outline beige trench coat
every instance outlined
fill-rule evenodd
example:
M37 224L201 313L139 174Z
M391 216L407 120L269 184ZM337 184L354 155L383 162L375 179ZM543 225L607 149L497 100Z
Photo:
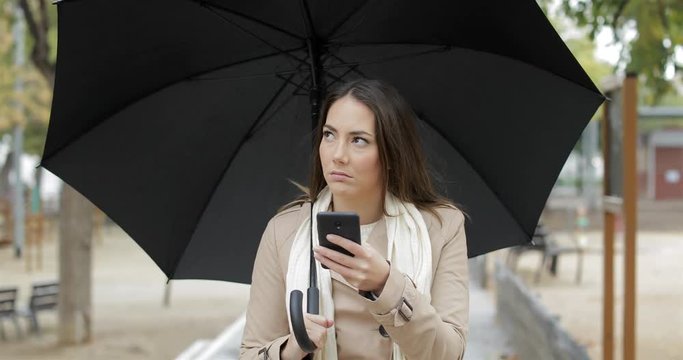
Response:
M431 291L431 304L415 287L411 280L392 265L386 285L378 299L373 301L362 296L337 273L331 271L335 318L338 359L391 359L391 340L396 342L407 359L454 360L463 358L468 330L468 310L469 304L466 238L463 213L452 208L439 207L436 211L442 216L443 227L430 212L420 210L427 225L432 244L432 267L433 283ZM305 203L286 210L276 215L268 222L259 246L254 266L245 326L240 353L240 359L280 359L279 352L284 347L289 335L288 319L285 306L286 300L285 282L290 250L296 230L310 213L310 203ZM366 242L382 254L387 254L386 224L383 217L369 235ZM379 331L380 324L384 326L390 338L382 336Z

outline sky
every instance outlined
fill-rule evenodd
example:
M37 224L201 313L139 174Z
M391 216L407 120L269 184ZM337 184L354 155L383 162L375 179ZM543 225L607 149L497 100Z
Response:
M621 48L622 47L613 43L612 32L610 29L605 29L599 33L596 39L596 50L595 55L598 59L603 60L613 65L617 63ZM668 80L673 80L675 73L674 64L669 64L665 72L665 78ZM679 63L683 63L683 46L677 46L675 49L675 57ZM636 37L637 33L635 29L631 29L626 32L625 37L629 41L634 39Z

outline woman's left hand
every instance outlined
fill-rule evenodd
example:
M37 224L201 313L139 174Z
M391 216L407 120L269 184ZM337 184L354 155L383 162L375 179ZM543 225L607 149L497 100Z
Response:
M320 246L314 248L314 257L331 270L336 272L342 276L350 284L360 290L374 292L378 297L384 287L390 271L390 266L381 254L369 245L362 246L352 241L337 235L332 234L328 234L327 239L334 244L338 245L356 256L354 257L348 256L339 252Z

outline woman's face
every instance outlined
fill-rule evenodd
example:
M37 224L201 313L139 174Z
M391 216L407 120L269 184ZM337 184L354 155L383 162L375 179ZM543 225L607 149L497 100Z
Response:
M376 194L382 189L381 170L375 128L375 118L373 113L366 105L347 94L333 103L328 112L319 149L321 164L325 179L333 195L338 196L359 199L363 198L374 199L370 194ZM343 173L347 176L332 174L335 172Z

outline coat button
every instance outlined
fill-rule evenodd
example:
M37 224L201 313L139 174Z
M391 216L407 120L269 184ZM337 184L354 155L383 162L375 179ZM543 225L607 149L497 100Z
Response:
M389 336L389 335L386 331L384 327L384 326L381 325L379 328L379 332L382 337L388 338Z

